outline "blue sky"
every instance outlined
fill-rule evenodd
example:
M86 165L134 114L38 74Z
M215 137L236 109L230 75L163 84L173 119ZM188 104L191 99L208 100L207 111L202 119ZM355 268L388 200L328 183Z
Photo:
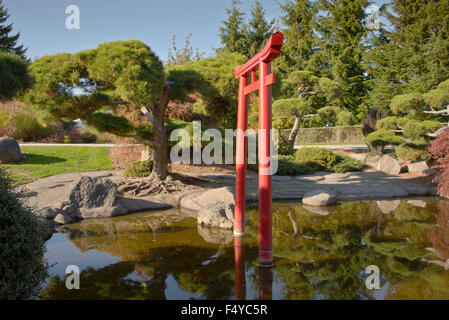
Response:
M149 45L162 60L166 60L171 41L171 37L175 34L177 38L178 47L183 47L187 34L192 33L192 45L209 55L221 44L218 35L221 21L225 19L225 8L230 6L231 0L96 0L3 0L3 4L7 7L11 16L8 22L14 24L14 32L21 32L20 40L28 49L27 54L32 60L45 55L65 52L74 53L81 50L93 48L104 42L119 40L138 39ZM65 11L68 5L77 5L80 10L80 30L67 30L65 26L67 15ZM276 0L261 0L269 18L274 18L280 15L279 5ZM242 0L242 10L248 13L253 0ZM378 5L387 1L378 0L373 2Z

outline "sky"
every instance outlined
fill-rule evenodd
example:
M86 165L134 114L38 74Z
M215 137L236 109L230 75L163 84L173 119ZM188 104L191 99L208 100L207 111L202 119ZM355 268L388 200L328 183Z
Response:
M99 44L110 41L136 39L143 41L163 60L167 59L168 51L172 44L172 36L176 34L177 48L183 48L187 34L192 33L191 41L193 48L197 48L207 56L213 53L215 48L220 47L219 28L226 17L225 8L230 7L231 0L2 0L10 15L8 22L14 24L13 33L21 32L20 43L28 47L27 56L33 60L46 55L64 52L73 53L83 50L97 47ZM68 16L65 9L70 5L77 5L80 11L80 30L67 30L66 25L66 20ZM269 19L280 17L281 12L277 0L261 0L263 6ZM241 9L248 17L253 0L242 0ZM374 6L387 2L382 0L373 1Z

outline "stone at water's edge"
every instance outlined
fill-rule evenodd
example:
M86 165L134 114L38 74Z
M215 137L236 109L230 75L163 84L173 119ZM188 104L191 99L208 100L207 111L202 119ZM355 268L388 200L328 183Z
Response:
M313 190L315 191L308 192L303 196L302 202L304 205L313 206L327 206L335 204L337 201L337 196L335 192L324 190Z
M398 208L400 204L400 200L385 200L381 201L377 201L377 204L379 209L382 213L387 214L394 211Z
M234 195L234 187L229 186L225 187L208 190L204 192L200 192L196 191L186 195L187 196L182 197L179 204L181 208L197 211L201 210L204 207L214 202L220 201L229 204L235 204Z
M3 138L0 138L0 163L16 163L21 161L22 160L22 156L19 144L18 143L15 139L5 137L1 137Z
M197 222L204 225L226 229L232 229L234 224L234 205L220 201L216 201L218 202L213 202L203 207L198 213Z
M380 160L377 166L377 170L386 173L395 175L399 174L401 170L401 167L400 162L388 155L384 155Z
M108 179L103 179L86 176L81 176L74 184L69 196L69 204L79 208L113 207L117 190L117 186Z

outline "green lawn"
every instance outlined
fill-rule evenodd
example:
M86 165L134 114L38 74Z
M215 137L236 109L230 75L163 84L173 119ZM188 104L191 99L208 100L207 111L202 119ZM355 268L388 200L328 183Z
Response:
M311 143L301 144L304 146L308 146L331 145L366 145L366 143L362 141L363 142L327 142Z
M109 158L109 152L108 147L88 147L66 146L26 146L21 147L22 153L28 154L29 158L25 164L11 165L1 165L10 173L12 178L18 184L22 184L30 182L37 179L63 173L92 171L113 169L113 165Z

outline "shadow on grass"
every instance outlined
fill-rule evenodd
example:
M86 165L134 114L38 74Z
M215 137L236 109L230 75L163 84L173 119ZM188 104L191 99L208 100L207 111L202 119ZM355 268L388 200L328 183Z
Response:
M26 164L50 164L63 162L67 161L67 159L53 156L49 156L40 154L35 154L29 153L31 154L26 154L27 160L23 163Z

